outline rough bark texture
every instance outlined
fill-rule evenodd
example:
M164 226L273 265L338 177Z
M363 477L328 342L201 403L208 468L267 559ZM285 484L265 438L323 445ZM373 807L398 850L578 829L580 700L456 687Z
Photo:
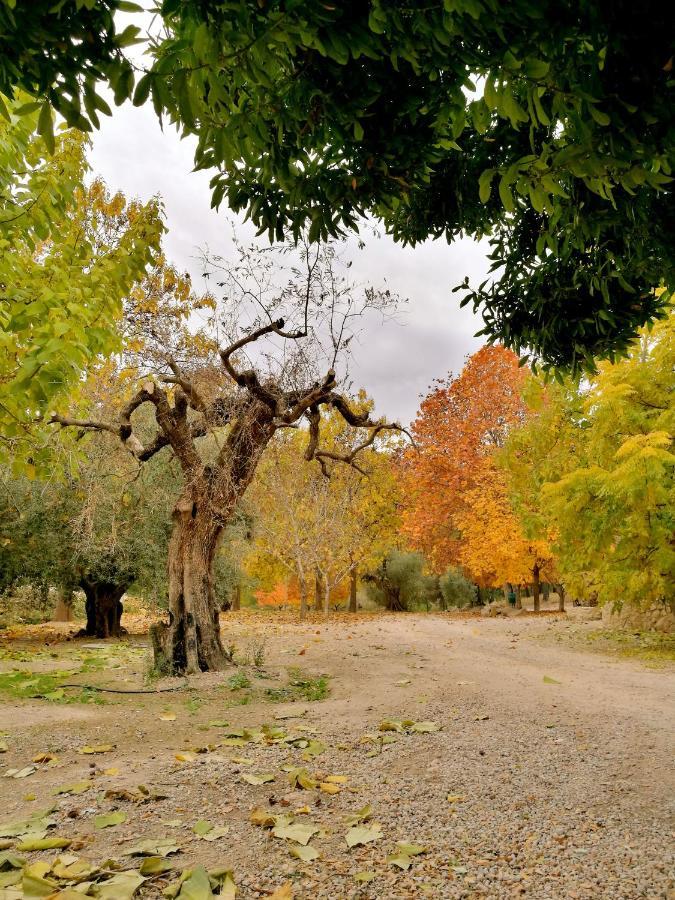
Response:
M118 637L127 632L121 626L123 607L121 600L129 584L116 584L108 582L98 582L82 579L79 584L85 594L85 607L87 619L86 627L80 633L84 636L100 638Z
M241 608L241 585L237 584L234 589L231 608L234 611L239 611Z
M238 502L252 478L260 456L274 432L269 411L259 405L252 407L249 418L232 429L214 468L194 466L189 458L184 461L184 467L192 473L192 479L174 508L173 527L168 554L169 622L153 626L152 635L156 669L160 672L190 674L223 668L226 662L220 632L219 608L215 597L213 563L223 530L233 516Z
M61 588L58 593L56 606L52 617L54 622L70 622L73 618L73 590L70 588Z
M532 571L533 577L532 585L533 597L533 610L536 612L540 611L540 579L539 581L540 571L539 566L535 564Z
M558 611L563 612L565 611L565 590L563 584L557 584L558 599Z
M357 586L358 574L356 568L354 566L350 572L350 582L349 607L349 612L355 613L358 611L357 594Z
M522 589L521 585L517 585L515 593L516 593L516 600L515 609L522 609Z
M318 569L315 572L314 597L314 610L319 613L322 609L323 601L323 595L321 575Z

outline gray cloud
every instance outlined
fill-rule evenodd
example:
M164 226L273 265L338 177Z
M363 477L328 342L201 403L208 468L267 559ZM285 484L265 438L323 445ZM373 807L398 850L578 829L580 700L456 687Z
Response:
M385 236L372 237L365 231L366 248L359 251L357 239L349 239L348 253L353 260L352 275L357 282L391 289L409 300L396 321L370 326L355 349L351 373L354 386L363 386L374 399L378 413L407 422L415 416L420 396L434 379L461 368L465 355L476 350L481 342L472 336L481 326L481 320L467 309L459 310L459 296L450 291L467 273L473 281L484 277L488 267L484 248L467 238L449 246L443 241L429 242L414 249L401 247ZM205 246L226 257L231 246L231 213L224 209L217 213L210 209L209 173L193 171L193 141L180 139L172 127L161 129L150 105L137 109L128 104L114 111L114 118L104 120L101 130L95 134L90 159L94 173L103 177L112 189L121 189L128 195L147 198L158 193L164 200L168 230L165 245L168 259L181 269L190 272L196 288L202 285L198 249ZM239 235L253 236L252 228L238 224Z

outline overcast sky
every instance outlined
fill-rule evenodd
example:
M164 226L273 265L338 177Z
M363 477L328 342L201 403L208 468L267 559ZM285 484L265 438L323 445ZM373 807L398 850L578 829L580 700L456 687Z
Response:
M443 241L429 242L414 249L401 247L385 236L378 238L365 234L367 249L358 251L356 241L351 241L354 281L390 288L410 300L397 322L387 322L365 335L355 351L351 372L355 387L364 387L375 401L377 413L408 423L415 416L420 397L434 379L462 368L464 357L481 345L473 335L482 324L467 308L459 310L459 295L450 291L467 273L473 281L481 280L488 268L483 247L468 239L449 246ZM205 288L197 255L198 248L208 246L212 252L226 257L231 247L232 215L224 206L217 214L210 209L209 172L192 172L193 143L179 138L172 127L161 130L150 103L138 109L128 104L115 109L112 119L103 118L101 130L95 134L90 159L95 174L101 175L112 189L145 199L160 193L165 205L168 233L165 240L167 259L182 270L190 271L195 289ZM253 233L242 228L241 235Z

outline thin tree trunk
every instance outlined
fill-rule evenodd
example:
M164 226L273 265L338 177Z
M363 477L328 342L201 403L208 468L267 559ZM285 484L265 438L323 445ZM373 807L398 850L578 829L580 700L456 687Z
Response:
M357 583L358 575L356 566L354 564L350 571L350 581L349 612L355 613L358 611L357 592Z
M522 587L520 584L515 587L516 598L515 609L522 609Z
M314 610L319 613L322 610L323 602L323 595L321 574L318 568L315 571L315 579L314 602Z
M325 572L323 576L324 586L324 600L323 607L324 615L328 615L329 611L330 595L330 588L328 576Z
M558 611L563 612L565 611L565 590L563 584L557 584L558 599Z
M239 611L241 608L241 584L237 583L234 589L231 609L234 611Z
M296 561L297 576L300 596L300 619L303 620L306 618L308 610L308 591L304 568L300 562Z
M540 611L540 583L539 578L540 572L539 565L535 564L532 571L533 578L532 582L533 598L533 610L536 612Z

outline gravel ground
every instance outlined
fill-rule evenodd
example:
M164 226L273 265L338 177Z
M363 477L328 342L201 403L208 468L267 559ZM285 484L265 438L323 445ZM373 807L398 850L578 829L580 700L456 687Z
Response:
M266 640L266 679L246 669L254 687L246 692L222 689L231 672L192 679L196 692L120 698L101 706L60 706L35 700L0 704L0 718L10 750L0 759L8 768L26 764L37 752L57 753L59 762L21 781L0 779L3 821L22 817L53 800L53 789L94 774L96 788L78 796L58 797L58 834L83 840L81 855L98 860L122 854L130 839L173 836L182 852L174 858L178 870L198 862L232 867L241 900L266 896L287 882L297 900L328 898L621 898L673 898L672 738L674 673L672 669L648 670L640 664L567 649L552 640L565 624L550 617L495 620L410 615L366 617L313 625L271 624L270 618L241 617L230 627L240 647ZM275 704L259 699L266 686L284 682L288 666L300 666L306 673L330 675L331 694L324 701ZM309 842L322 856L306 863L291 856L292 843L249 821L254 807L316 825L322 830ZM284 742L218 746L233 727L252 727L267 722L292 735L322 742L326 749L312 760L302 760L303 749ZM349 850L345 841L346 819L368 804L373 808L368 825L381 824L381 839ZM302 766L320 780L333 775L347 778L334 796L317 789L291 790L284 766ZM103 798L104 788L134 788L143 782L167 798L140 804ZM385 719L435 722L441 730L430 733L400 733L378 730ZM426 848L404 871L387 861L399 840ZM120 670L96 672L96 683L134 684L134 654ZM104 831L93 830L93 815L123 808L128 822ZM198 818L230 830L218 841L204 841L191 831ZM77 749L107 740L117 746L92 762ZM276 781L254 786L241 780L244 773L272 773ZM58 658L42 666L61 666L74 644L49 647ZM144 885L141 897L159 897L167 879ZM214 748L182 763L174 754L209 745ZM375 873L367 884L354 879L359 872ZM229 727L208 725L214 720L227 720ZM251 703L233 706L250 693ZM171 709L176 720L159 719ZM112 766L119 774L103 775Z

